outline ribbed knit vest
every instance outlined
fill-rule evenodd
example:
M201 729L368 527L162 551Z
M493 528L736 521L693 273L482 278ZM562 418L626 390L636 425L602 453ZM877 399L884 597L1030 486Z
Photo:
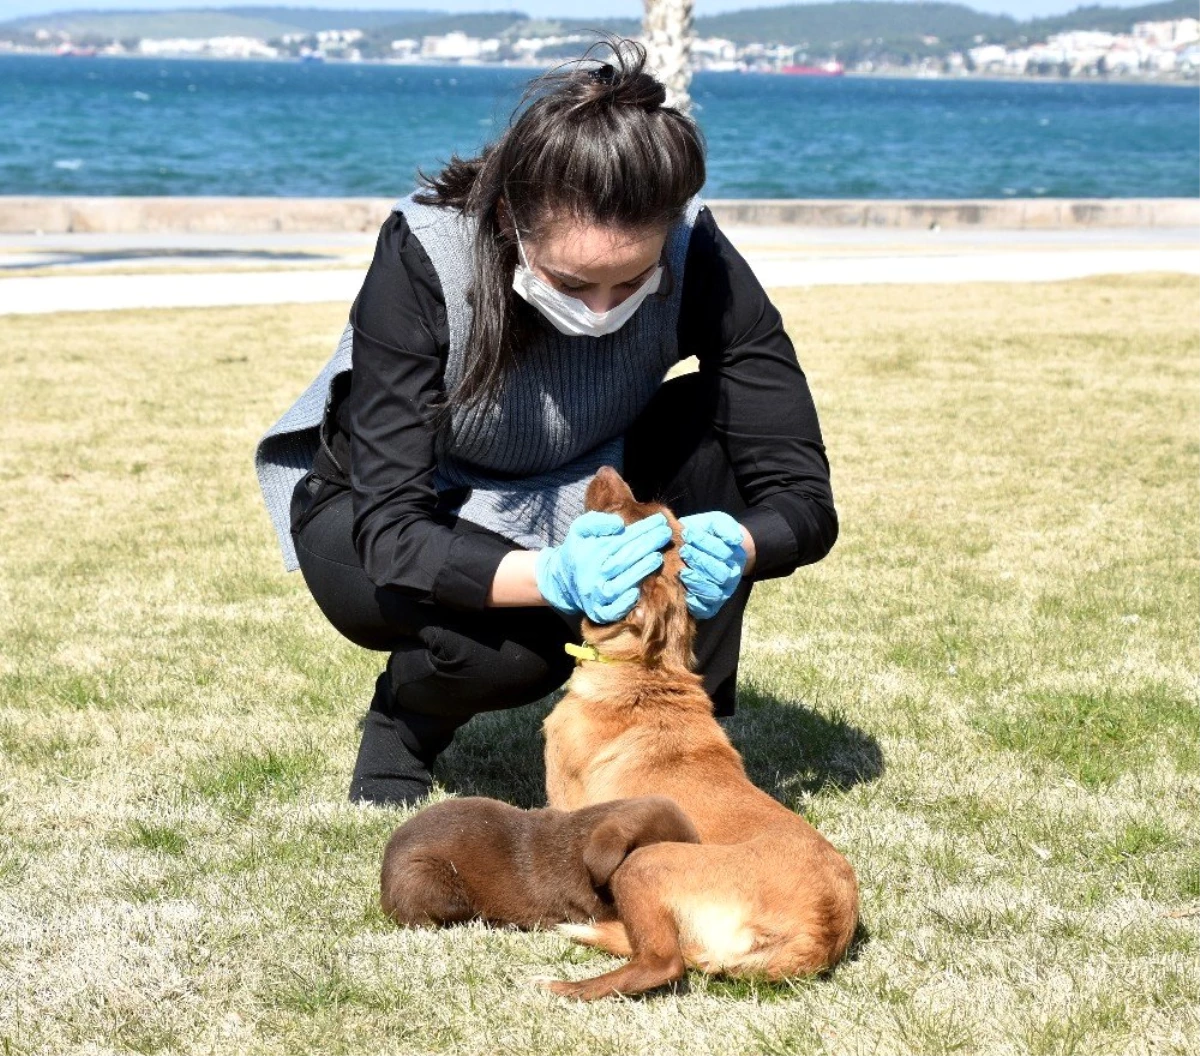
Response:
M647 298L628 322L614 333L600 338L563 336L544 319L504 380L497 399L467 411L457 410L439 443L435 485L438 491L464 487L470 489L458 515L532 549L561 543L570 524L582 511L587 484L602 465L622 466L623 436L678 358L677 328L687 248L700 204L693 199L681 221L670 229L665 246L666 271L660 293ZM352 331L348 325L333 356L307 390L261 440L256 453L256 470L288 570L298 568L290 532L289 507L294 484L310 469L319 442L318 431L334 379L351 367ZM432 262L444 293L450 342L443 378L449 392L463 376L472 316L467 294L471 284L475 221L457 210L421 205L406 197L395 205Z

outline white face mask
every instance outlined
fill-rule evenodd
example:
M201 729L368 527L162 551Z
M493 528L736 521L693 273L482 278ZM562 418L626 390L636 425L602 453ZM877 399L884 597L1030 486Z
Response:
M529 266L518 231L517 235L520 263L514 271L513 288L520 297L533 306L560 332L569 336L587 336L598 337L613 333L628 321L648 296L658 290L664 269L659 265L636 291L619 304L606 312L597 313L588 308L580 299L563 294L535 275Z

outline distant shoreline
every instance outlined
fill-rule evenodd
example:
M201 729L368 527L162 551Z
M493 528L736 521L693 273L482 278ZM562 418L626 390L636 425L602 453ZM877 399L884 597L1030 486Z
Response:
M117 54L89 56L59 56L49 51L0 50L0 58L11 57L53 59L65 62L85 63L98 60L179 62L184 61L230 64L254 64L296 66L313 65L402 69L410 68L452 70L458 71L476 69L530 71L533 75L554 68L556 63L477 62L465 63L409 62L366 59L355 61L337 58L327 58L318 63L307 63L294 57L263 57L245 58L205 55L163 55ZM839 79L927 81L936 82L974 82L1016 84L1066 84L1165 87L1200 90L1200 80L1176 78L1120 77L1063 77L1055 75L1014 75L965 73L929 75L914 68L894 67L876 71L847 71L839 77L811 78L826 81ZM716 76L755 76L788 77L793 75L754 70L696 70L696 74Z

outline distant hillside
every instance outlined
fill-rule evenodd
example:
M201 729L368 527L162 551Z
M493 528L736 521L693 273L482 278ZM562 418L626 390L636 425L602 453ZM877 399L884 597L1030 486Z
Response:
M308 7L246 7L222 8L224 12L248 18L258 18L284 23L312 32L329 29L361 29L365 31L381 26L415 22L442 17L445 13L437 8L398 11L392 10L334 10ZM511 17L525 17L518 12L511 12Z
M722 37L743 44L758 42L800 46L814 52L837 53L845 59L864 53L930 54L973 45L978 39L996 43L1042 39L1048 34L1075 29L1128 31L1134 22L1200 16L1199 0L1172 0L1131 8L1084 6L1066 15L1027 21L979 12L960 3L875 0L838 0L830 2L744 10L697 18L698 35ZM434 9L399 11L359 11L293 7L247 6L224 9L191 8L159 12L122 10L103 12L68 12L22 18L0 24L2 30L27 34L43 29L66 31L76 40L183 37L248 36L269 40L286 34L311 33L321 29L363 29L370 39L369 53L384 53L391 39L461 32L478 37L550 36L598 29L625 35L639 31L638 19L606 17L532 20L520 11L454 14Z
M3 24L0 28L31 34L41 29L66 32L75 40L91 37L107 39L231 36L246 36L266 39L286 33L305 32L304 28L273 17L241 15L222 10L194 9L160 12L130 11L95 12L67 12L21 18ZM287 9L277 9L278 15L283 16Z
M696 19L700 35L722 37L743 45L754 42L824 47L848 41L918 39L935 35L942 40L971 40L974 36L1003 37L1016 29L1017 21L1007 16L984 14L956 2L898 3L885 0L841 0L841 2L808 4L738 11Z
M439 36L454 32L460 32L479 38L491 38L501 36L515 27L530 24L528 16L518 10L509 12L453 14L441 13L412 20L382 23L373 31L376 35L385 36L390 32L393 37L403 37L420 38L426 36Z
M439 10L381 11L330 10L315 8L264 7L218 8L185 8L169 11L116 10L112 11L72 11L22 18L0 23L0 28L28 33L43 29L68 32L75 40L84 37L110 39L140 38L159 39L178 37L245 36L269 39L286 34L307 33L330 29L372 29L382 25L394 26L444 17ZM517 11L505 16L510 20L524 17Z
M624 18L563 19L532 19L520 12L447 15L395 24L386 24L369 31L362 50L365 55L386 55L390 49L390 40L402 37L414 38L441 35L456 31L480 38L499 38L510 41L525 37L543 37L593 33L608 33L619 36L633 36L641 31L640 19ZM579 55L580 45L576 43L544 48L540 53L548 58L554 55Z
M1154 3L1133 8L1117 8L1095 5L1078 8L1065 15L1035 19L1019 25L1019 34L1029 39L1043 39L1047 35L1074 30L1094 30L1112 32L1128 32L1135 22L1160 21L1200 17L1200 0L1167 0L1167 2Z
M1058 17L1019 21L1008 16L987 14L958 3L938 2L897 3L886 0L840 0L828 3L800 4L738 11L696 19L696 28L699 35L722 37L743 44L756 42L806 46L810 51L835 51L843 55L871 46L910 49L920 54L972 47L980 36L985 42L1004 43L1012 41L1044 39L1049 34L1082 29L1128 32L1136 22L1200 17L1200 0L1174 0L1127 8L1088 6ZM924 39L937 37L938 44L927 44Z

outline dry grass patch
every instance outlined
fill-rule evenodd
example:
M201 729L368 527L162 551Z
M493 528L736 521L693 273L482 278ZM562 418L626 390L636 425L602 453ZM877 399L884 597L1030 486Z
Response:
M729 725L756 781L822 826L858 868L864 893L864 930L852 959L825 978L780 986L693 977L678 994L576 1008L532 988L533 977L594 975L609 960L549 936L471 926L441 932L399 931L376 910L378 856L400 813L344 803L360 717L381 659L337 639L295 577L284 577L251 470L253 442L325 359L346 315L339 305L0 318L0 405L5 453L0 548L0 1041L4 1052L92 1051L741 1053L896 1052L1194 1052L1200 1045L1200 760L1197 739L1200 356L1195 279L1140 277L1046 285L787 290L778 296L820 404L843 530L829 560L756 590L745 638L740 713ZM540 803L543 705L475 720L440 764L445 790Z

